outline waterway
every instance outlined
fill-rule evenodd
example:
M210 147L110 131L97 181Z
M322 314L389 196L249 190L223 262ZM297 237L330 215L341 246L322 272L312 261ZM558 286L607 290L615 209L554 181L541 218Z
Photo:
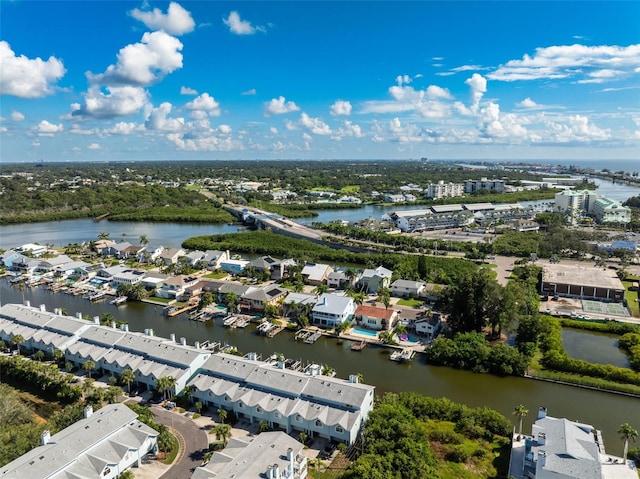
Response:
M0 226L0 248L6 249L22 245L27 242L43 244L50 243L57 247L94 240L103 232L108 233L111 239L117 241L124 240L137 244L141 236L145 235L149 241L149 247L154 248L159 246L172 247L179 247L185 239L195 236L230 233L245 231L240 224L205 225L199 224L137 222L110 222L106 220L98 222L88 219L71 220ZM383 214L399 210L423 209L425 205L413 206L386 206L366 205L361 208L338 210L318 210L318 217L298 219L298 222L309 225L315 221L325 223L336 220L357 221L370 218L379 220ZM632 196L640 195L640 188L630 185L618 184L595 178L594 180L598 186L598 193L616 200L623 201ZM544 207L553 200L542 200L531 202L520 202L525 206L537 206Z
M589 423L603 430L605 444L611 453L622 454L622 444L615 433L621 424L627 422L640 428L640 399L515 377L504 378L427 365L420 356L409 364L399 364L388 360L388 349L371 346L360 352L351 352L349 340L340 343L335 339L321 337L314 345L295 342L292 334L286 331L271 339L255 334L254 326L244 330L229 330L218 324L204 324L192 321L183 316L168 319L163 316L159 306L131 303L117 307L105 301L94 303L62 293L53 293L43 288L25 289L24 298L36 306L44 303L50 312L57 307L65 308L68 314L74 315L78 312L91 317L109 312L119 320L128 322L131 330L136 331L152 328L157 336L168 337L173 332L177 338L185 337L189 344L206 340L232 344L244 353L254 351L265 357L277 352L294 359L328 365L335 368L339 377L345 378L352 373L362 373L366 382L375 385L378 394L388 391L414 391L434 397L447 397L454 401L473 406L486 406L496 409L508 417L516 405L523 404L531 411L525 423L528 430L539 406L547 407L551 415ZM0 283L0 300L2 304L23 302L22 293L3 279Z

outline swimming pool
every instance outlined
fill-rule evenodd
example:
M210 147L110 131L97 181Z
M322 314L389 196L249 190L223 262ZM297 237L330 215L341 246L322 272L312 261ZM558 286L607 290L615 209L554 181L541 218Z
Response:
M359 334L368 336L373 337L377 337L378 333L375 331L356 327L352 328L351 332L355 334Z

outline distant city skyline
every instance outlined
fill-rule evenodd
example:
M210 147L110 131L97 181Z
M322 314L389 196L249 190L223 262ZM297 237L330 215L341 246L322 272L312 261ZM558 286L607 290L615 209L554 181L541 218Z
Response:
M437 160L640 160L640 2L612 1L567 2L553 1L468 2L462 1L245 2L1 1L2 27L0 34L0 154L2 162L63 161L293 159L402 159L426 157Z

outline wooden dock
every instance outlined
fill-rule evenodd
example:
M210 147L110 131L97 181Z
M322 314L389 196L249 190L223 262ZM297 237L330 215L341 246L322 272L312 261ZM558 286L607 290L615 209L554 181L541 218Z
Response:
M398 362L407 362L412 360L416 353L412 348L406 348L401 350L396 350L390 355L389 359Z
M281 332L286 328L282 326L278 326L274 325L275 327L269 329L265 334L266 337L271 338L275 336Z
M192 311L192 310L197 308L197 304L193 305L189 305L182 307L173 307L167 310L166 311L166 316L171 317L173 317L185 312Z
M303 340L307 344L312 344L316 342L322 335L322 334L318 332L315 332Z
M356 342L352 343L351 348L352 351L361 351L367 346L367 342L364 340L360 341L362 342Z

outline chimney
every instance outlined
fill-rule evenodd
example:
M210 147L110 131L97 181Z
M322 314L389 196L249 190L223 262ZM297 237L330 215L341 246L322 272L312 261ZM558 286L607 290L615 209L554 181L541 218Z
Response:
M547 415L547 408L542 406L538 408L539 409L537 417L537 421L538 420L545 418Z
M546 451L544 450L540 450L538 453L538 463L536 469L540 468L544 468L546 464Z
M39 307L40 311L42 312L46 312L46 306L45 304L41 304Z
M111 327L112 329L116 329L116 322L114 321L111 322Z
M359 382L358 377L359 376L355 374L351 374L350 376L349 374L349 382L352 383L357 383Z
M283 361L278 361L277 363L277 367L280 369L285 369L285 362Z
M538 435L537 444L541 446L546 444L546 433L542 432L541 431Z
M200 349L200 343L199 341L195 341L194 346L196 349Z
M273 473L272 466L268 466L266 472L266 478L269 479L273 479Z
M81 319L83 319L82 314L81 312L76 312L76 318Z
M151 328L149 328L148 331L148 336L154 336L154 330Z
M255 352L252 352L248 353L247 357L249 360L256 361L257 359L257 353Z
M274 464L273 467L273 479L280 479L280 475L279 468L278 464Z
M29 307L31 306L30 301L31 300L25 300L24 303L25 306Z
M288 448L287 451L287 458L289 461L293 461L293 450L292 448Z
M128 324L124 323L126 324L122 324L120 328L122 330L120 331L128 332L129 330Z
M59 315L61 315L61 311L60 308L54 308L54 314Z
M85 407L83 415L85 419L91 417L93 413L93 409L91 405L89 405Z
M185 337L181 337L180 340L180 344L184 346L188 345L187 344L186 339Z
M175 343L176 341L176 337L174 333L171 333L170 336L170 340Z
M45 430L41 435L41 439L40 443L42 447L43 446L49 443L51 436L50 432L49 430Z

